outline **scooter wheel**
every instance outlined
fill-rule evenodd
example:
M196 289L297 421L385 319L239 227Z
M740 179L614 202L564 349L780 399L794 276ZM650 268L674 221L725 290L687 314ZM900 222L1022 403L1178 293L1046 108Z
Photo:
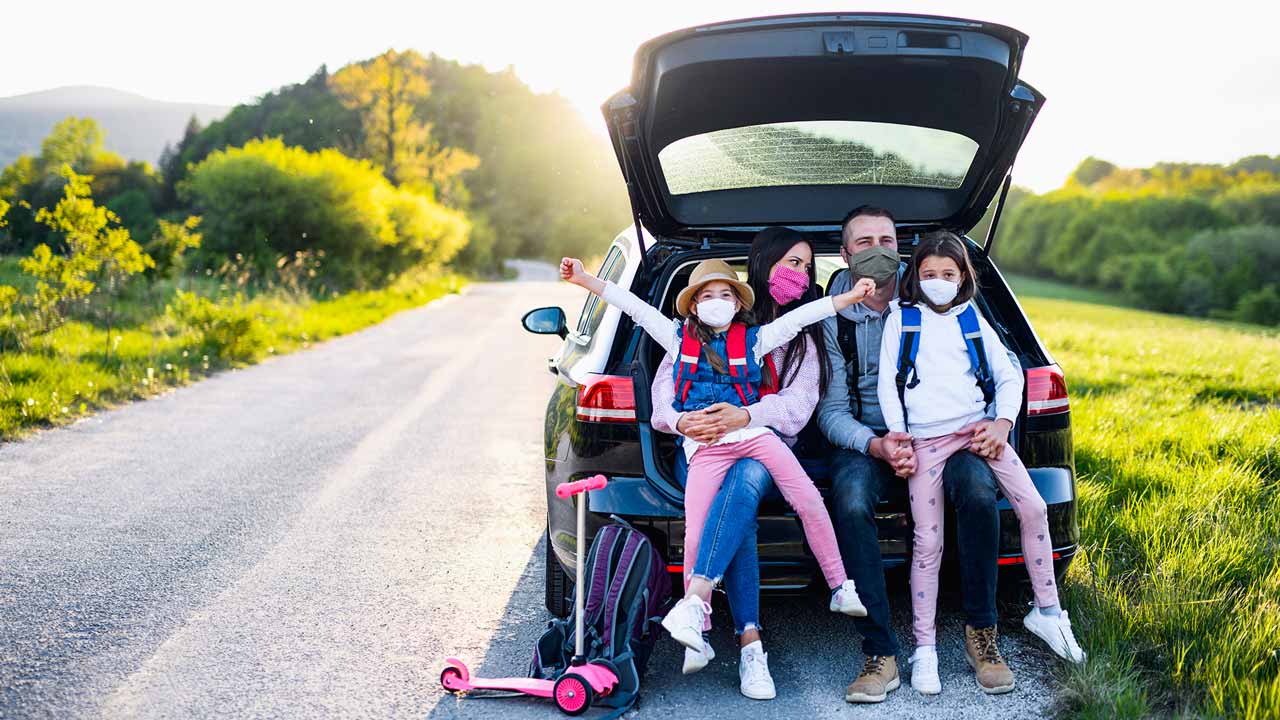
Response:
M593 692L588 682L578 674L568 673L557 680L553 687L553 697L557 706L563 713L573 716L582 714L590 707L593 697Z
M590 661L590 664L606 668L613 676L616 680L621 677L615 665L610 661L603 659ZM617 685L607 687L599 692L602 697L610 695Z
M450 666L445 668L442 672L440 678L441 684L444 689L449 691L456 692L462 691L462 673L458 668Z

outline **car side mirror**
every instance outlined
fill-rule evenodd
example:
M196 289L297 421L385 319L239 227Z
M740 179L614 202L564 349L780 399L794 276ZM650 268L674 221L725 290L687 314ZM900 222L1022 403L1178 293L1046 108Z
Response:
M562 309L558 307L545 307L532 310L525 314L522 319L522 325L528 332L536 334L554 334L563 339L567 336L568 332L565 315Z

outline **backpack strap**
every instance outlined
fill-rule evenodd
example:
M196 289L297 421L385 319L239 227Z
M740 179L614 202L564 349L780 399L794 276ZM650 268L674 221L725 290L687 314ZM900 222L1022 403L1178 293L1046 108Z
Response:
M847 385L850 397L850 408L856 420L862 421L862 400L859 388L859 384L861 376L861 364L858 356L857 341L857 323L837 313L836 317L838 330L837 341L846 362L846 371Z
M975 307L971 304L958 315L958 321L963 335L971 366L977 383L982 392L985 404L989 406L994 398L994 381L990 370L980 327Z
M602 641L608 655L613 656L614 633L617 619L620 597L626 586L645 536L635 531L627 534L607 595L604 600L603 627Z
M728 331L726 341L726 350L729 374L733 379L733 384L739 395L744 407L750 404L748 397L753 390L749 381L746 341L747 329L743 323L732 323Z
M758 389L758 397L763 397L767 395L776 394L779 390L780 378L771 353L765 357L761 383Z
M901 406L903 411L904 425L909 423L905 401L905 389L916 387L919 383L918 373L915 366L915 360L918 349L921 326L921 314L919 308L914 306L904 306L900 308L901 316L901 332L898 365L895 381Z
M681 348L677 366L677 374L675 380L675 389L676 395L682 403L686 401L694 378L696 375L700 356L702 352L702 346L692 329L691 322L686 322L681 331Z
M590 578L588 582L587 594L584 600L584 627L593 627L604 605L605 592L610 574L614 546L621 531L618 526L610 524L603 527L596 536L590 556ZM582 592L583 588L575 588L575 592Z

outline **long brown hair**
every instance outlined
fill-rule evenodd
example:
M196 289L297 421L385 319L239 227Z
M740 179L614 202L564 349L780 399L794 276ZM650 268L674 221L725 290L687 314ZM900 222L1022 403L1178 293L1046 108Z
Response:
M753 311L761 322L771 322L787 312L822 296L816 278L816 254L810 241L799 232L785 227L769 227L757 233L750 248L748 263L748 282L755 294L756 304ZM769 289L769 276L773 266L785 257L787 252L798 243L808 244L814 259L808 270L809 285L801 297L785 306L780 306L771 295ZM811 339L816 350L819 368L819 393L825 393L831 369L826 351L823 323L819 322L808 326L787 345L774 387L778 388L793 381L805 359L808 351L805 335Z
M928 233L922 238L911 259L910 264L901 284L900 303L905 306L925 305L934 308L921 289L919 274L921 263L928 257L937 256L953 259L960 271L962 279L956 296L950 305L953 307L973 299L977 290L977 278L963 241L955 234L949 231L940 230Z

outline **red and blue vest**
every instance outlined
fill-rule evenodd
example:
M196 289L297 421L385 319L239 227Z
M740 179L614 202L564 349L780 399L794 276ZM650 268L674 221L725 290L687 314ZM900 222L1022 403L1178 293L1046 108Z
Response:
M766 373L748 349L755 346L759 329L735 322L728 330L713 337L709 343L710 349L728 361L728 373L718 373L707 360L704 347L686 323L679 331L681 341L680 354L673 368L675 392L673 407L678 411L696 411L722 402L743 408L758 401L760 397L776 392L777 374L771 357L765 357Z

